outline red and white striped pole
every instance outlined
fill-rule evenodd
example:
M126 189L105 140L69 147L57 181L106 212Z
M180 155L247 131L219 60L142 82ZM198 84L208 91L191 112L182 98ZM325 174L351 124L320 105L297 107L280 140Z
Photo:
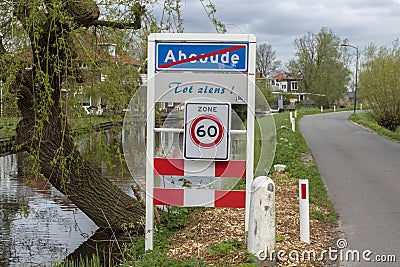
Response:
M310 236L309 215L309 192L308 179L300 179L299 182L299 195L300 217L300 241L302 242L309 243L310 241Z

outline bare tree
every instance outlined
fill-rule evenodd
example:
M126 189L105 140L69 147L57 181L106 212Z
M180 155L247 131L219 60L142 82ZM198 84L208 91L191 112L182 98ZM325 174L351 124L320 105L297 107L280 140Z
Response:
M276 54L275 50L273 50L271 45L267 44L261 44L257 46L256 55L256 71L261 73L262 77L268 77L272 75L278 71L281 67L281 61L277 60L276 58Z

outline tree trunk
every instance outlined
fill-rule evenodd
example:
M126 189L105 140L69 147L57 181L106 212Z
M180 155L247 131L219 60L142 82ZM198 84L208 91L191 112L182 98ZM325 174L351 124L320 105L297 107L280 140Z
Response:
M96 23L99 14L96 6L92 0L78 1L64 1L65 12L70 16L78 14L73 23L67 22L53 13L57 11L52 5L52 1L46 1L47 9L43 10L28 0L23 0L14 5L14 13L23 25L30 39L34 59L32 68L19 71L16 76L13 88L18 95L18 105L23 118L17 128L17 143L34 156L37 170L56 188L68 197L71 201L100 227L118 229L135 228L142 231L145 213L143 204L123 192L82 158L70 134L60 106L61 86L64 79L64 75L71 67L72 48L65 44L71 27L79 25L90 25L90 21ZM70 8L75 3L80 3L79 8ZM1 45L0 54L5 52ZM85 10L85 3L89 10ZM7 66L3 62L3 67Z
M31 125L28 130L23 122L18 125L17 134L17 143L24 144L29 140L35 140L29 144L34 154L37 148L41 172L50 182L53 186L68 197L71 201L100 227L103 228L124 229L133 227L140 228L145 214L143 205L131 197L126 194L100 173L81 157L70 135L62 130L60 118L53 118L49 123L44 126L41 137L41 141L36 141L35 138L25 134L33 130Z

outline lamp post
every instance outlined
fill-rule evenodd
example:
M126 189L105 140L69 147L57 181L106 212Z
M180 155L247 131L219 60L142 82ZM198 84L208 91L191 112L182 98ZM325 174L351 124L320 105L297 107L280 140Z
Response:
M0 82L0 118L3 119L3 85L1 81Z
M356 109L357 97L356 97L358 86L358 74L359 56L359 52L358 47L348 44L341 44L341 46L346 47L350 47L355 49L356 51L356 65L355 80L354 97L354 114L356 113Z

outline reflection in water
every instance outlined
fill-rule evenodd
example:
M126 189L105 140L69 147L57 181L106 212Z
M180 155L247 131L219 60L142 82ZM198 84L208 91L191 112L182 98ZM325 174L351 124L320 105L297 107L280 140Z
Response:
M144 142L139 143L136 141L144 139L144 132L138 131L137 126L141 116L145 116L145 114L139 114L135 112L127 113L125 116L123 131L123 142L125 157L130 170L132 171L135 180L144 190L145 186L145 174L136 172L143 169L136 165L139 161L144 167L146 163L146 148ZM240 178L221 178L210 176L206 177L186 176L181 177L175 176L163 176L155 175L155 187L170 188L179 188L183 186L189 186L193 188L224 189L231 189L239 182ZM155 146L154 157L169 158L183 158L183 132L172 131L166 132L160 132L156 131L154 137ZM231 136L231 152L230 159L235 160L244 160L246 157L246 134L235 134ZM156 127L176 130L184 128L183 113L181 109L177 108L170 111L162 123L163 124ZM232 118L231 125L231 130L244 130L245 127L236 112L232 110L231 117ZM211 163L211 161L205 162L204 169Z
M36 183L25 177L18 177L18 164L23 164L21 160L22 154L0 157L0 261L0 266L35 266L49 264L63 258L71 252L89 237L97 228L91 220L64 198L62 194L43 181Z
M84 242L95 233L98 227L58 191L45 181L33 178L29 174L30 167L24 159L26 155L20 153L1 157L0 159L0 266L48 266L74 252L69 258L72 258L83 251L85 247ZM111 130L94 133L80 138L79 143L82 152L101 173L113 179L115 183L127 193L132 195L131 186L133 182L132 177L125 165L123 158L121 146L122 134L121 129ZM137 127L141 137L136 139L137 145L144 145L144 125ZM144 165L139 162L136 166L138 175L144 175ZM93 239L99 236L98 231ZM104 239L104 233L100 236Z

